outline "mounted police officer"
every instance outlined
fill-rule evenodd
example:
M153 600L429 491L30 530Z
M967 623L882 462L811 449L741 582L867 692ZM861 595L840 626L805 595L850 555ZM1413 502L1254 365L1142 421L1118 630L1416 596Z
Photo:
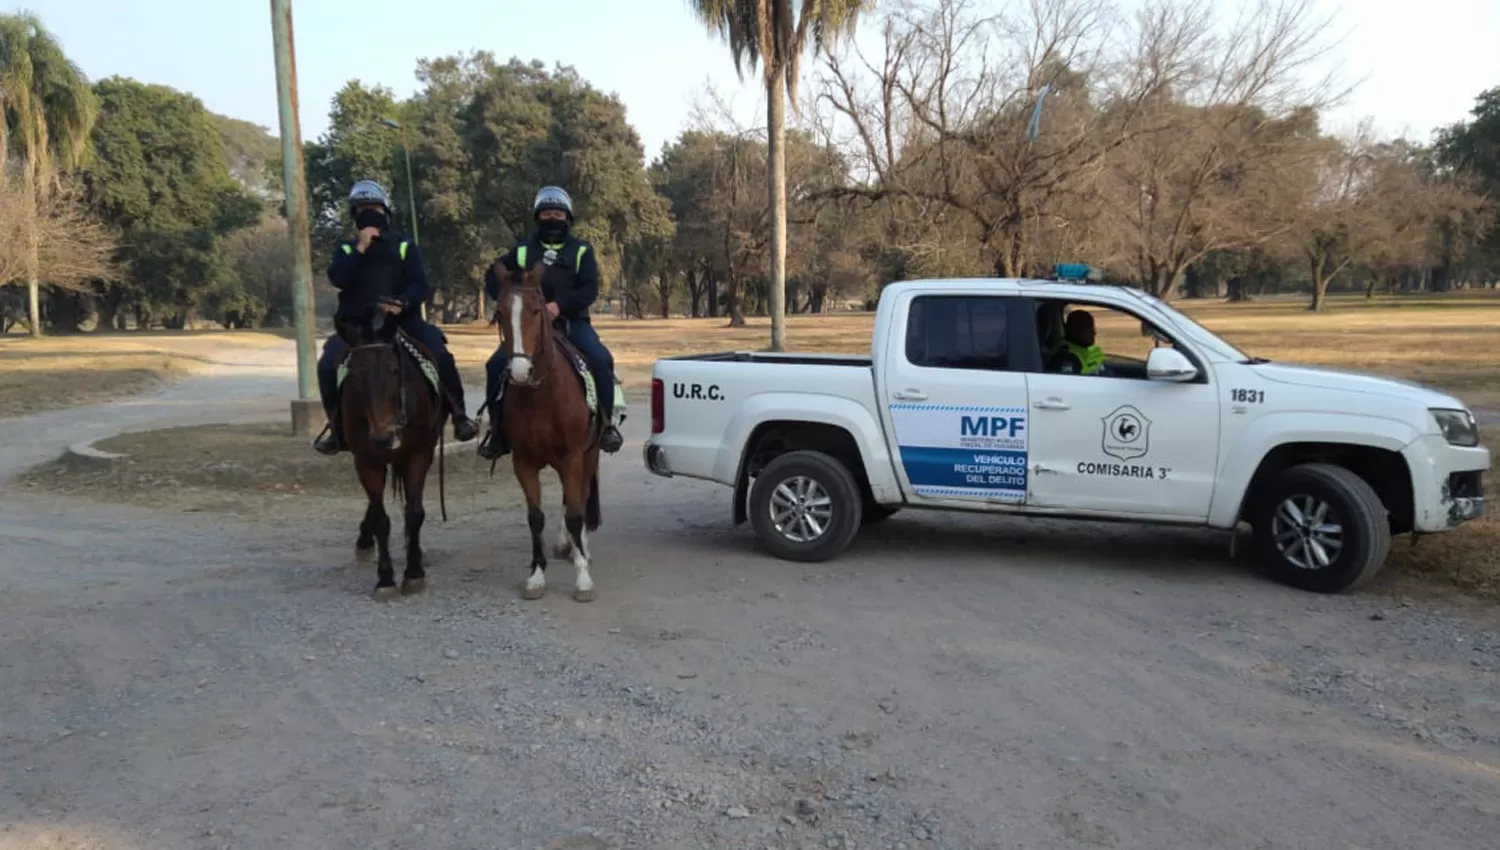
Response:
M530 237L500 258L501 263L514 269L539 260L547 265L542 283L547 310L553 321L566 322L567 337L587 361L596 386L599 413L604 424L599 447L606 453L618 452L624 442L611 417L614 397L614 365L611 353L604 347L591 323L589 309L599 294L599 273L593 245L571 233L575 215L570 194L558 186L545 186L538 191L533 201L533 217L537 228ZM486 394L491 410L491 430L477 450L481 457L494 460L510 451L499 425L501 402L496 399L507 363L507 355L501 346L486 363ZM500 285L492 270L486 271L485 292L492 301L499 298Z
M335 320L359 320L384 306L395 313L400 327L432 353L451 402L454 437L461 442L475 438L478 429L465 412L463 385L441 330L423 320L419 311L432 292L418 245L399 238L391 231L392 219L389 195L373 180L359 180L352 188L348 198L348 208L357 230L356 238L342 241L336 246L327 272L329 281L339 292ZM328 433L314 443L314 449L329 456L346 449L339 417L339 390L336 370L347 345L336 332L327 338L317 368L320 392L329 424Z

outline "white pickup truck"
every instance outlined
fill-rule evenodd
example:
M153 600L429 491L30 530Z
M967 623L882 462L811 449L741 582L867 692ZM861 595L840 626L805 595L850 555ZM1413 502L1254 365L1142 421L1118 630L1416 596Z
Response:
M878 303L870 356L730 352L658 359L652 371L652 434L644 446L644 464L656 475L705 479L734 487L733 521L750 519L764 549L783 559L818 562L844 551L863 524L884 519L905 507L1048 517L1178 524L1232 530L1243 520L1253 527L1263 566L1275 580L1316 592L1340 592L1376 574L1386 558L1393 534L1444 532L1483 514L1482 476L1491 463L1473 415L1460 400L1430 387L1382 376L1272 362L1248 355L1158 298L1128 287L1019 279L901 281L886 287ZM1096 371L1079 365L1098 356L1057 357L1057 353L1087 351L1096 326L1104 365Z

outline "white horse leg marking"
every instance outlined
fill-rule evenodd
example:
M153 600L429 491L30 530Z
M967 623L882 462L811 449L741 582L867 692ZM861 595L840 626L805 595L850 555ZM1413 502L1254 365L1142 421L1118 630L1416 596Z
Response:
M545 577L544 570L533 567L529 576L525 584L525 589L529 592L537 592L545 589Z
M569 556L573 548L571 539L565 523L559 526L557 537L554 548L554 555L560 558Z
M576 571L575 588L580 592L591 592L594 586L589 572L590 560L588 553L587 530L580 530L579 539L579 545L573 547L572 554L572 561Z

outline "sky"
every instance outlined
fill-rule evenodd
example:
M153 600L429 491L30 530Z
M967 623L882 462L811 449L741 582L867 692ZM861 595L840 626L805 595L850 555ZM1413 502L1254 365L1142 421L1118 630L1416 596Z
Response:
M293 0L302 135L312 140L326 129L328 106L334 93L349 79L388 86L401 98L415 92L415 60L487 48L503 61L512 56L574 66L586 80L620 97L650 160L691 121L692 105L710 83L728 96L737 118L746 125L763 122L763 99L752 71L740 85L726 47L701 27L684 0L343 0ZM39 15L91 80L117 74L193 92L213 111L279 129L268 0L2 0L0 10L29 9ZM1344 132L1368 115L1378 132L1426 141L1434 129L1466 118L1478 92L1500 84L1500 0L1317 0L1323 13L1332 16L1342 43L1331 56L1343 81L1361 83L1345 104L1327 117L1326 129ZM870 26L859 40L878 49L878 34Z

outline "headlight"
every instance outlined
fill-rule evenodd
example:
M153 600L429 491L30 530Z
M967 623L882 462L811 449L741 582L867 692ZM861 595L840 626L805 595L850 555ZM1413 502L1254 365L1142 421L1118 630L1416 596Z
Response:
M1450 445L1466 447L1479 446L1479 430L1475 419L1469 410L1443 409L1430 409L1435 419L1440 431Z

